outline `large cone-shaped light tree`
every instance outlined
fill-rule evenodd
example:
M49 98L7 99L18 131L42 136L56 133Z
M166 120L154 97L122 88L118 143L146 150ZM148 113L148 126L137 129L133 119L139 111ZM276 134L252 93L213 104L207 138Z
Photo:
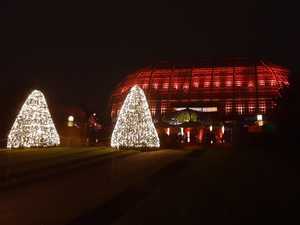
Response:
M55 146L60 144L60 139L52 119L47 105L46 100L42 92L35 89L28 97L22 107L12 127L8 136L7 148L15 148L44 147Z
M153 123L150 111L148 105L146 97L143 91L139 86L136 85L131 88L122 106L114 129L112 135L111 142L111 146L115 148L139 148L143 149L154 148L159 148L160 144L157 132Z

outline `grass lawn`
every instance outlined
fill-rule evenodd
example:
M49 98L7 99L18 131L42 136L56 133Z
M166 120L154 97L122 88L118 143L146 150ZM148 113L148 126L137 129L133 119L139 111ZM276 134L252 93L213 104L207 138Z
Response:
M60 171L57 175L49 177L47 176L33 182L20 183L14 188L8 188L0 189L0 197L1 201L0 208L0 224L11 225L30 225L37 224L50 225L54 224L59 225L64 225L68 224L81 215L86 213L100 205L113 199L133 185L142 183L154 174L158 173L162 169L185 157L191 151L187 150L163 150L150 152L122 151L110 152L101 156L96 160L83 160L89 162L83 166L77 167L68 172ZM82 161L71 163L77 165L83 163ZM40 169L33 173L38 174ZM52 171L57 169L52 167ZM44 168L42 174L44 176ZM93 158L98 158L94 155ZM102 151L100 147L99 151Z
M38 148L22 149L4 150L0 151L0 156L1 166L16 166L27 163L32 163L37 162L43 160L56 160L61 158L68 159L79 155L93 152L95 154L100 154L112 152L112 149L103 147L72 147L56 147L54 148Z
M28 149L6 150L0 151L0 186L7 183L13 180L22 178L34 175L40 176L44 174L55 173L63 169L74 168L74 167L107 157L123 154L123 153L114 151L113 149L106 147L57 147L55 148L37 149L39 148Z

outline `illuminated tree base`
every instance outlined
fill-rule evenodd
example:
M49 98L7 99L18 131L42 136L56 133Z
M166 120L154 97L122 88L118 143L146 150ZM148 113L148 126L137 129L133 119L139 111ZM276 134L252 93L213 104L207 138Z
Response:
M128 147L120 146L119 148L115 147L113 147L114 150L121 151L131 151L129 150L143 152L158 151L159 149L159 147Z

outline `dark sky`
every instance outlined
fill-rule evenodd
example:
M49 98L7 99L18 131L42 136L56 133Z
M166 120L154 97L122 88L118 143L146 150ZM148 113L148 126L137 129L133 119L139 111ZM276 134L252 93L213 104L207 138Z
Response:
M0 99L2 103L0 117L0 125L4 130L12 121L12 115L16 114L21 103L30 90L37 88L44 90L50 105L78 105L91 111L103 111L106 107L109 94L118 81L128 73L140 67L155 63L161 60L194 60L201 57L219 57L236 56L265 58L277 63L285 65L296 71L299 70L298 58L300 35L298 22L299 18L296 5L289 4L288 1L265 1L245 0L235 1L231 0L221 1L214 0L206 1L152 1L83 1L77 2L73 1L25 1L1 0L0 5L0 39L1 43L0 56Z

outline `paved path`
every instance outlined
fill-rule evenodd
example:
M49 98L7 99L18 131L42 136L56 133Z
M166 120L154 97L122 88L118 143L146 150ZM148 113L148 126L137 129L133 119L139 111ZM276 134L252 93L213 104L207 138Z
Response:
M118 225L134 225L197 224L274 224L279 222L281 224L300 224L298 213L300 186L298 172L295 168L291 167L288 162L280 158L280 156L256 151L252 152L239 152L218 150L216 151L207 151L200 155L195 155L186 159L189 161L188 166L179 171L174 177L170 176L141 200L136 202L132 207L126 210L121 217L109 224ZM89 223L89 225L100 224L98 219L97 223ZM142 190L147 187L141 187Z
M298 212L296 207L299 200L299 192L300 188L297 169L278 155L261 151L238 151L227 148L213 149L186 151L164 150L155 152L130 154L124 158L113 157L105 161L90 167L81 167L67 174L21 187L17 189L0 193L0 224L11 225L107 225L112 224L116 225L201 224L270 224L277 222L284 224L290 223L291 219L297 220L294 224L299 224Z
M85 166L64 175L49 178L49 179L21 186L15 189L0 192L0 225L61 225L69 223L80 216L109 201L133 184L139 183L149 176L155 173L169 164L180 159L189 152L186 151L162 150L156 152L129 154L128 157L117 158L113 157L106 161L92 166Z

